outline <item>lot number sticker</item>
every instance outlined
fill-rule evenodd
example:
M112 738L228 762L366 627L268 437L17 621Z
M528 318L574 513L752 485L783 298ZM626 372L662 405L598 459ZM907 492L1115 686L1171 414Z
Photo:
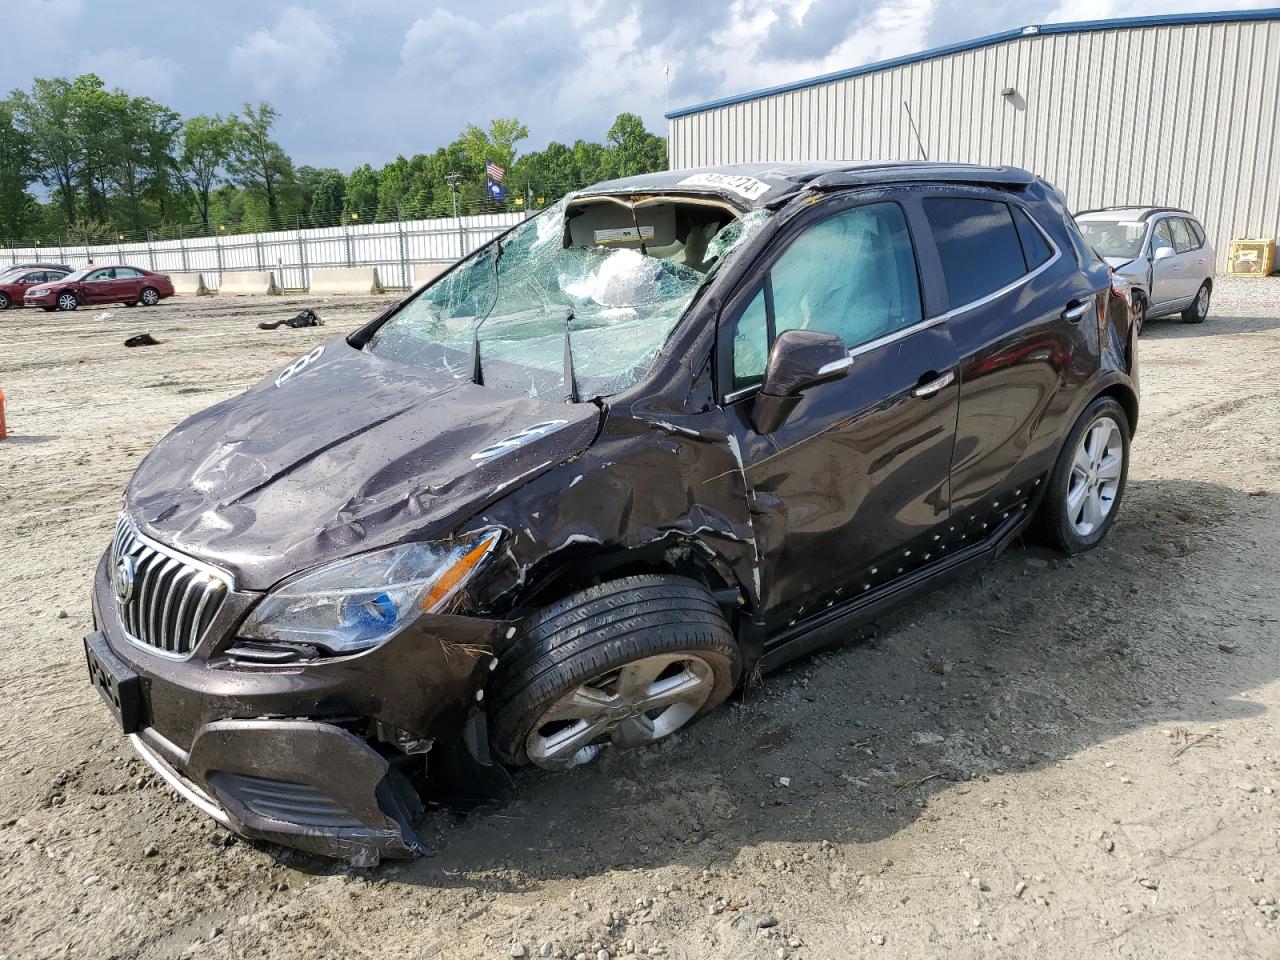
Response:
M712 173L703 173L690 176L682 180L679 185L700 186L710 186L736 194L750 201L757 200L771 189L770 184L749 176Z
M275 387L280 387L292 377L319 359L324 350L324 345L320 345L307 354L299 358L279 373L275 380Z

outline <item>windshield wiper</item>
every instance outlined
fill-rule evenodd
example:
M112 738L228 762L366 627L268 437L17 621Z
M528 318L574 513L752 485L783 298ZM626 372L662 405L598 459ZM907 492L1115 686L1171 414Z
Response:
M495 247L495 253L493 259L493 268L494 290L492 301L484 316L473 328L471 351L472 372L471 377L472 382L477 385L483 385L483 379L478 332L480 328L488 319L495 308L499 294L499 282L498 265L504 251L500 238L496 238L493 242Z
M570 325L575 316L571 306L566 312L565 321L564 344L564 371L563 375L566 391L566 401L572 403L580 402L578 388L574 371L570 332Z

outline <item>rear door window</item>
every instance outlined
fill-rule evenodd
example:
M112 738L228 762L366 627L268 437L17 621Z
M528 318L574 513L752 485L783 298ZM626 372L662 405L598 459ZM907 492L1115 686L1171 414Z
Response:
M931 227L941 261L951 308L956 308L983 298L1017 280L1027 272L1022 245L1008 205L998 201L969 198L935 197L923 199L924 212Z
M1176 249L1171 227L1171 221L1167 219L1160 221L1156 226L1153 234L1152 251L1153 253L1161 247L1168 247Z
M1178 253L1186 253L1196 249L1199 245L1187 221L1182 218L1175 218L1171 221L1175 248Z

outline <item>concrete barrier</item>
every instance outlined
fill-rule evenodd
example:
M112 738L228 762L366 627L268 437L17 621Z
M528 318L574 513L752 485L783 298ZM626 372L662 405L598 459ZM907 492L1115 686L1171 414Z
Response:
M202 273L175 273L169 275L173 283L175 295L184 296L200 296L209 295L211 292L206 285Z
M309 293L313 295L361 295L382 294L384 290L376 268L366 267L349 268L316 269L312 271Z
M419 288L439 276L452 266L453 261L431 261L429 262L413 262L412 267L412 288Z
M235 271L223 273L219 290L219 294L241 295L274 295L280 292L275 282L274 274L269 272Z

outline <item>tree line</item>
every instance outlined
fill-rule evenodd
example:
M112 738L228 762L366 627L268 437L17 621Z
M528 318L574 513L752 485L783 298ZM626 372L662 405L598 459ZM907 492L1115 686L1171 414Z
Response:
M366 164L348 172L296 164L273 137L280 114L268 103L246 104L238 114L185 117L152 99L109 88L93 73L73 78L40 78L0 102L0 242L16 245L33 241L81 243L306 227L542 207L571 190L601 180L666 168L666 140L647 131L638 115L622 113L613 121L603 144L580 139L570 145L551 141L543 150L519 153L529 129L517 119L494 119L484 127L470 123L452 142L428 154L401 156L379 168ZM488 159L505 168L505 199L495 201L487 191L484 164Z

